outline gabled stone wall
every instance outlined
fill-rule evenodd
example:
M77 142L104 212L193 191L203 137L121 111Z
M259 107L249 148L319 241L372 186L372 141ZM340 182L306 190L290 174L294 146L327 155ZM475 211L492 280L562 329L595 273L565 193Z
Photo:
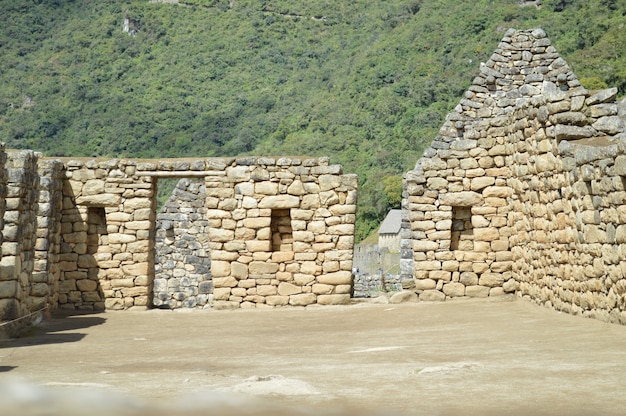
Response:
M596 316L613 321L618 321L625 306L617 300L621 296L623 251L617 232L623 220L620 216L624 187L618 168L622 157L624 121L618 116L619 107L615 101L616 89L591 93L582 87L566 63L556 52L541 29L525 31L509 31L489 61L485 63L458 106L449 114L443 127L414 170L406 174L404 206L409 215L416 290L423 300L441 300L460 296L482 297L513 293L562 310Z

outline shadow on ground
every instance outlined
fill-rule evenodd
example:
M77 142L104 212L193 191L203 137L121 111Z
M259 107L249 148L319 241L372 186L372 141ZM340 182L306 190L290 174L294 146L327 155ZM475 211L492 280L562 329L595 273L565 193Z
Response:
M68 343L81 341L86 335L85 333L67 331L75 331L103 324L107 321L100 316L92 316L84 313L75 315L61 314L54 315L54 317L46 320L28 329L17 338L5 340L0 340L0 348L13 348L27 346ZM0 367L0 372L7 371Z

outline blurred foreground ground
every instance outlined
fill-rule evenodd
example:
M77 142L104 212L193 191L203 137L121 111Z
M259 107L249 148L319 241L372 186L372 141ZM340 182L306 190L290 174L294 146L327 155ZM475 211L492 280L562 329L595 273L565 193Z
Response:
M227 415L337 414L384 415L617 415L626 412L626 327L558 313L511 297L492 300L470 300L392 305L363 303L347 306L265 310L112 312L58 318L41 324L19 339L0 341L0 414L5 415L110 415Z

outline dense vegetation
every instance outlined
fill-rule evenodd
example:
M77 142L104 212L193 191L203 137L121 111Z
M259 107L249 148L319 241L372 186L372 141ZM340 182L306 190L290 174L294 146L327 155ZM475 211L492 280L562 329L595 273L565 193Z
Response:
M541 8L520 5L518 0L389 0L378 2L366 0L335 1L283 0L186 0L187 7L140 0L14 0L0 2L0 139L10 147L35 149L49 156L177 157L182 156L269 155L328 155L346 171L359 174L360 183L357 239L365 237L382 219L389 208L399 206L400 175L411 168L479 69L479 62L486 61L506 29L542 27L588 88L615 86L626 93L626 0L543 0ZM139 23L135 37L121 31L125 16Z

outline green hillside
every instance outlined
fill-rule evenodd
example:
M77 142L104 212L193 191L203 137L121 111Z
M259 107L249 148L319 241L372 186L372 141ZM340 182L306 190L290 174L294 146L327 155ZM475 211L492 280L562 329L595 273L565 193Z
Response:
M424 148L436 134L447 112L453 107L508 28L543 27L561 53L589 89L617 86L622 96L626 90L626 0L543 0L539 9L534 3L522 6L518 0L456 0L318 1L186 0L186 5L110 0L13 0L0 2L0 140L13 148L30 148L51 156L161 157L256 155L329 155L333 163L342 163L346 172L358 173L360 182L357 240L364 237L381 222L390 207L398 206L400 175L414 166ZM131 36L121 29L126 17L137 23L137 36Z

